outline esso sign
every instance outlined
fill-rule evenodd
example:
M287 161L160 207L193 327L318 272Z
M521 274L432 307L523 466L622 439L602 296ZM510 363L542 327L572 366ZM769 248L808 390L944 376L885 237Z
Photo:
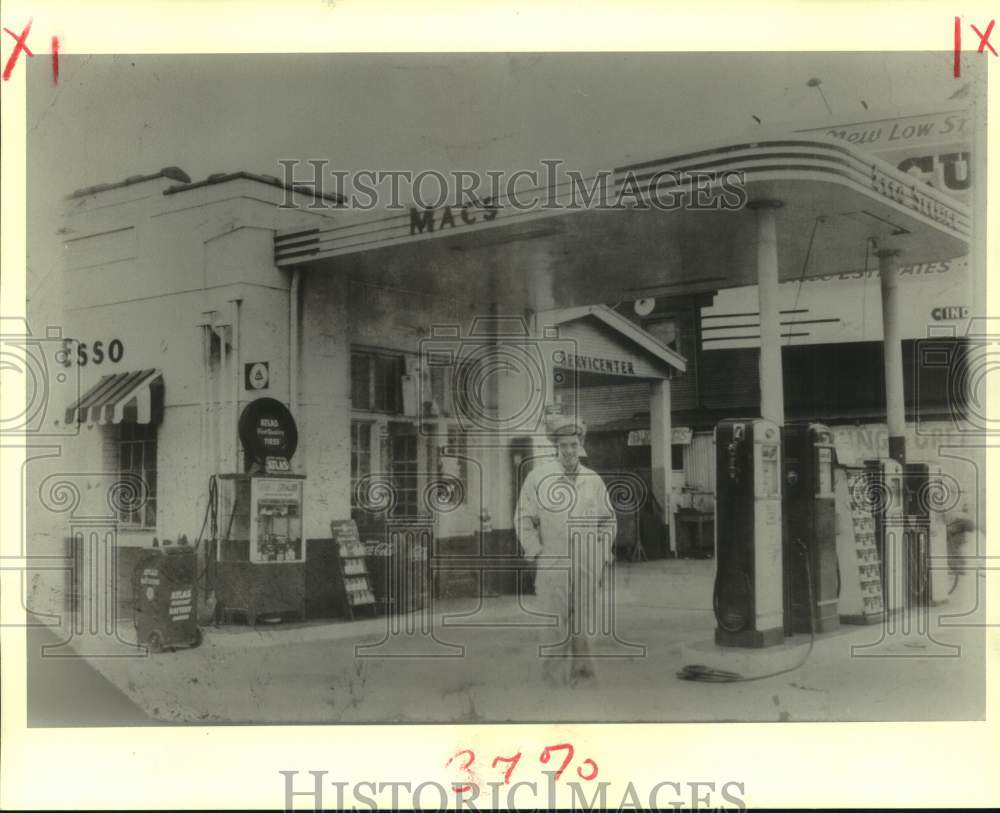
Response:
M82 367L91 364L99 365L105 363L116 364L122 360L125 350L123 342L117 338L88 342L70 338L63 338L63 346L60 358L62 366L69 367L74 365Z

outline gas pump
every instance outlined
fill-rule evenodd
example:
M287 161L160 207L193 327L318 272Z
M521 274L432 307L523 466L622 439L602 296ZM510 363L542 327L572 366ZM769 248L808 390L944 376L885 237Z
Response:
M868 481L869 497L875 521L875 544L880 570L883 609L886 614L900 611L905 604L907 564L904 543L905 518L903 496L903 469L899 462L891 458L865 461L865 470Z
M932 606L946 601L949 588L949 574L944 564L947 560L947 529L943 514L932 507L934 491L946 489L939 467L924 463L906 463L903 468L906 521L906 549L908 556L907 581L907 594L911 602L918 606ZM937 561L937 566L931 570L931 560Z
M713 604L718 625L715 634L715 643L728 646L760 647L783 643L784 637L783 618L782 539L780 465L781 436L777 424L758 418L724 420L715 427L715 442L717 463L715 525L717 557Z
M824 425L812 423L787 424L783 436L785 473L783 500L784 532L784 582L785 634L831 631L839 627L838 601L840 585L836 540L836 512L833 470L835 457L832 431Z

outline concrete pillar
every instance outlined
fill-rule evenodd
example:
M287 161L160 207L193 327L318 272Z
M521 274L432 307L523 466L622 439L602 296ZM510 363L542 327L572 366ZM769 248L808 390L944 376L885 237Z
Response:
M652 461L652 486L656 500L663 509L671 554L677 556L676 537L671 504L672 462L671 381L667 379L651 383L650 416L650 438Z
M350 395L350 321L344 281L332 275L316 275L303 280L306 288L302 303L301 326L302 333L301 366L299 373L299 450L292 462L293 471L305 474L304 492L303 533L306 538L329 538L331 520L349 519L351 498L350 463L351 408Z
M775 213L782 205L779 201L763 200L748 204L756 212L757 234L756 258L760 321L760 349L759 378L761 398L761 417L772 421L780 427L785 424L784 404L778 276L778 262Z
M504 353L503 346L507 344L530 347L532 342L543 338L544 328L538 313L553 309L555 302L552 271L545 251L538 245L527 243L519 247L513 261L516 272L523 273L528 302L522 311L511 307L494 308L494 315L506 314L505 325L511 326L517 317L521 318L525 335L497 338L497 365L494 377L497 405L496 432L483 456L488 462L487 481L483 488L494 529L510 529L513 524L513 507L518 495L515 491L517 477L512 465L513 451L528 458L553 453L545 438L543 423L535 429L536 420L553 395L552 370L543 355L520 352ZM503 300L499 287L506 283L496 270L494 301ZM527 472L530 462L520 473Z
M551 407L555 405L554 376L555 371L551 357L551 337L546 330L551 325L545 325L542 313L556 309L556 299L554 285L554 276L547 250L542 246L534 246L532 251L526 253L525 257L528 280L530 326L531 333L541 351L539 358L542 366L538 372L544 388L544 407ZM554 449L545 434L544 422L534 440L534 455L541 457L554 455Z
M893 249L883 249L876 252L879 262L882 305L886 410L889 439L889 456L901 463L905 463L905 404L898 285L898 269L897 258L900 251Z
M517 496L514 490L515 480L512 468L512 447L524 433L520 432L514 422L506 420L506 416L518 415L530 398L529 381L521 372L505 367L496 374L497 398L497 432L488 442L491 446L482 453L487 462L486 482L483 489L494 529L509 529L513 527L513 511Z
M531 311L537 313L541 311L551 310L556 307L556 300L554 288L554 280L551 266L548 261L547 252L539 251L532 255L529 266L526 270Z

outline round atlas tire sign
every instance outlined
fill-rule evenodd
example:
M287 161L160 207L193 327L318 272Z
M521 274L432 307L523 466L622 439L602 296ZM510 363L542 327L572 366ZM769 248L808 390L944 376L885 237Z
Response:
M298 440L298 433L294 418L286 406L275 398L263 397L250 402L244 409L240 417L238 426L239 436L247 457L261 463L270 458L290 459L296 451Z

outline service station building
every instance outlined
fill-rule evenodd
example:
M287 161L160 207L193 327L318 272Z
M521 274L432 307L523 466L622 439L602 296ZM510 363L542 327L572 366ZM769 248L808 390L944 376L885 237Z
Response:
M680 556L703 527L679 521L697 509L676 483L692 444L692 426L673 419L700 347L677 334L679 319L666 330L645 327L642 315L699 314L723 290L756 285L760 348L751 362L760 402L746 418L786 426L782 354L787 319L778 290L784 282L841 273L847 257L869 248L878 270L888 457L906 460L907 423L898 270L902 264L948 262L970 251L970 213L964 204L854 145L811 132L757 140L733 140L615 169L615 183L668 171L736 172L744 179L745 203L737 208L519 211L471 206L460 210L358 212L271 177L237 173L193 181L178 168L78 191L65 202L65 364L62 465L34 462L43 502L65 527L50 538L54 553L63 553L65 538L114 539L122 569L128 555L166 540L199 542L198 561L229 559L297 573L285 586L301 585L300 600L254 610L336 616L323 585L332 524L354 519L363 543L392 542L392 532L427 541L430 563L461 559L434 572L434 596L513 591L519 566L514 510L519 485L532 461L551 454L544 423L554 413L577 415L593 426L613 413L616 388L641 395L642 422L623 423L620 450L598 432L584 444L611 488L621 473L621 545L640 555ZM268 514L297 545L248 549L239 480L259 475L297 482L300 504ZM249 455L239 425L249 404L266 397L290 412L297 441L290 455ZM780 521L756 542L781 557ZM284 443L288 427L266 414L256 429L273 427ZM66 470L73 482L72 506L57 497ZM701 514L726 510L710 499ZM700 474L706 493L714 474Z

